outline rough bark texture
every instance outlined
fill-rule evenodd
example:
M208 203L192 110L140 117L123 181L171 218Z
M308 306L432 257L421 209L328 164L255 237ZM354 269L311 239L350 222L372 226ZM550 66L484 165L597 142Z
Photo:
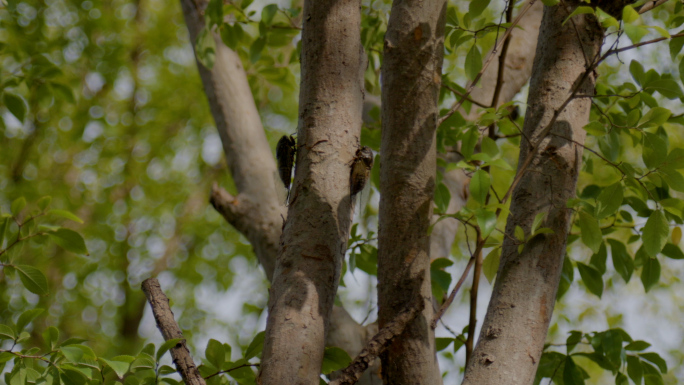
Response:
M351 221L350 166L359 145L363 99L362 73L365 68L360 36L360 1L332 1L310 0L304 3L301 63L302 75L300 98L297 165L287 221L284 228L271 291L263 357L259 381L263 384L318 384L329 320L340 276Z
M146 296L151 306L156 323L165 341L172 339L184 338L182 333L174 318L173 313L170 308L168 299L161 289L159 282L156 278L149 278L142 282L142 289ZM174 363L185 384L190 385L205 385L205 381L199 372L191 356L184 339L169 350Z
M538 0L520 20L519 25L521 29L517 28L511 32L509 49L506 56L504 76L499 97L499 105L510 101L528 81L532 70L532 66L543 9L543 4ZM450 253L459 222L451 217L441 221L435 225L431 234L431 259L447 257ZM463 170L452 170L444 174L443 182L451 193L451 198L447 213L452 214L458 212L464 206L468 196L468 186L469 179ZM485 71L480 81L480 85L472 91L470 98L487 105L491 102L498 78L498 71L499 61L497 58ZM479 107L473 106L469 113L461 112L467 120L477 119ZM499 56L501 52L494 54Z
M382 373L385 384L442 384L435 353L434 334L430 326L433 314L430 277L430 241L427 231L430 224L436 173L436 149L435 136L438 113L437 105L441 79L446 1L427 2L408 0L393 3L384 46L382 101L382 129L380 181L382 189L379 216L378 280L379 324L381 329L395 318L406 304L421 296L425 303L424 309L382 355Z
M255 103L240 59L236 53L223 44L219 36L213 35L216 41L215 64L211 70L206 68L198 60L197 65L224 150L231 174L239 193L237 197L229 200L231 206L225 205L222 212L228 221L241 231L249 240L260 262L270 280L275 264L276 250L282 224L281 215L284 211L278 201L274 181L276 165L265 135ZM206 23L198 7L205 8L207 1L180 0L193 47L198 35ZM248 227L236 225L238 219L251 223ZM224 214L229 212L235 213L231 217ZM243 213L251 213L248 217Z
M566 201L575 195L585 133L582 128L588 121L591 102L585 98L571 101L552 126L549 136L540 137L550 122L556 110L560 108L576 87L579 94L593 94L594 78L591 73L581 85L576 84L598 53L603 35L600 26L592 15L578 15L563 26L563 22L578 3L565 1L565 6L545 7L530 87L524 131L536 148L532 149L525 140L521 141L520 168L532 150L535 156L513 193L503 248L500 266L492 297L473 357L466 370L464 384L532 384L542 351L554 305L561 272L572 211L565 207ZM520 255L513 234L515 226L521 226L528 233L533 220L537 213L548 213L544 226L554 230L554 234L539 235L528 242ZM560 137L572 139L575 143Z

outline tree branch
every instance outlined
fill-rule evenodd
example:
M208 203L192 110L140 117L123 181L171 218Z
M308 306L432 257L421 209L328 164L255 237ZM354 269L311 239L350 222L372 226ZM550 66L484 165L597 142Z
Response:
M339 376L329 383L329 385L350 385L355 383L360 379L362 375L380 354L384 352L389 346L395 337L403 333L408 323L410 322L423 310L425 303L422 299L416 301L398 314L392 321L388 323L369 341L367 345L352 362L349 366L339 372Z
M182 339L180 342L170 349L171 356L176 367L184 382L188 385L206 385L205 381L200 374L193 360L187 347L186 342L170 308L168 299L161 289L159 282L156 278L149 278L142 282L142 289L146 296L150 304L158 327L165 341L172 339Z

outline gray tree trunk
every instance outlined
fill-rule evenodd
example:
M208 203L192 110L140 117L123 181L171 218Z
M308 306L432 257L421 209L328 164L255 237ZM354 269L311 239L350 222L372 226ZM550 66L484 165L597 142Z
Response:
M359 146L363 97L363 72L365 65L360 34L360 0L308 0L304 2L301 63L301 79L296 171L287 220L284 227L269 300L269 311L259 380L260 384L318 384L331 311L339 280L351 223L350 166Z
M424 309L393 342L381 357L383 381L387 384L442 384L435 352L434 334L430 326L433 313L430 274L430 241L427 231L430 224L436 173L436 148L435 137L438 114L437 105L441 79L446 1L397 0L393 4L385 38L382 74L382 128L380 180L382 192L380 202L378 248L378 315L380 329L420 295L425 302Z
M535 155L513 193L500 265L492 296L473 357L468 366L463 384L533 384L553 310L562 267L572 211L565 206L568 199L574 197L581 160L585 133L582 128L588 121L591 103L588 98L576 99L569 103L552 125L548 136L544 132L555 113L575 90L580 94L593 94L595 78L590 72L583 82L578 82L595 59L601 45L603 34L600 26L593 15L578 15L563 25L563 22L579 3L566 1L563 6L545 7L533 69L524 128L525 135L536 147L532 148L525 139L521 140L519 171L530 153ZM554 234L539 235L528 241L520 254L513 234L516 225L522 227L528 235L533 220L538 213L548 213L543 226L554 230Z
M223 44L219 37L215 35L216 45L215 65L212 69L205 68L201 63L197 65L217 128L220 135L230 169L239 193L236 197L217 186L213 189L211 200L218 212L250 241L268 279L272 281L278 247L282 232L283 218L286 214L285 209L279 201L273 184L276 166L259 117L243 66L237 54ZM343 308L335 306L336 317L332 317L328 344L342 348L352 356L360 352L366 342L378 328L374 325L368 330L353 320ZM206 23L201 13L209 1L180 0L192 44ZM379 383L371 381L369 374L361 378L360 384Z

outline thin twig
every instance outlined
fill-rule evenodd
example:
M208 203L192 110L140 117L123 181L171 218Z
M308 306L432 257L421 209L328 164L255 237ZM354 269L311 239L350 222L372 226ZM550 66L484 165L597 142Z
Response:
M438 312L434 316L431 325L432 329L435 329L438 321L439 321L453 301L456 295L460 289L466 278L471 268L475 261L475 255L479 252L476 250L474 255L469 259L468 263L465 268L461 277L447 299L440 308Z
M482 249L485 242L482 238L480 233L478 230L477 239L478 246L475 258L475 267L473 273L473 278L470 296L470 312L468 332L468 336L466 342L466 368L471 358L474 344L475 334L477 323L477 304L479 284L482 266Z
M497 79L491 103L491 108L496 108L498 104L499 99L503 85L506 58L511 39L511 35L509 33L505 38L499 57L499 63L497 75ZM512 20L515 0L509 0L506 12L506 22L511 24ZM489 126L488 135L493 140L496 135L494 128L494 122ZM497 53L494 50L492 54Z

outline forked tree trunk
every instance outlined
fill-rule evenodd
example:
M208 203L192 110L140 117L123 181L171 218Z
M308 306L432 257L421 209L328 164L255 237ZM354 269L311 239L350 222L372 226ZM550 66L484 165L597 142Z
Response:
M360 0L308 0L304 2L301 63L301 81L296 171L288 215L281 240L269 301L269 310L259 382L263 384L316 384L319 380L327 329L344 257L351 223L350 166L359 145L363 99L363 80L364 60L360 34Z
M434 334L430 326L433 313L430 274L430 240L427 233L432 213L432 199L436 181L436 146L435 137L438 114L437 105L441 79L446 1L396 0L393 4L385 40L382 74L382 128L380 180L382 191L380 202L378 248L378 313L380 329L389 322L409 304L415 303L415 298L421 297L425 304L424 309L394 341L382 356L382 373L385 384L442 384L435 352Z
M580 167L585 134L583 127L588 121L591 103L588 98L578 98L571 101L551 126L550 135L543 135L554 114L576 89L577 94L593 95L595 78L592 71L583 76L595 60L604 35L594 15L577 15L563 25L563 22L579 3L567 1L556 7L545 7L531 80L526 117L523 132L532 145L522 138L518 172L531 152L535 155L513 193L500 265L492 296L476 348L466 370L464 384L532 384L541 355L553 309L565 253L568 231L571 224L572 210L565 207L567 200L574 197ZM514 228L520 225L527 235L537 213L548 213L543 226L551 228L555 233L539 235L528 241L520 254L514 238Z

